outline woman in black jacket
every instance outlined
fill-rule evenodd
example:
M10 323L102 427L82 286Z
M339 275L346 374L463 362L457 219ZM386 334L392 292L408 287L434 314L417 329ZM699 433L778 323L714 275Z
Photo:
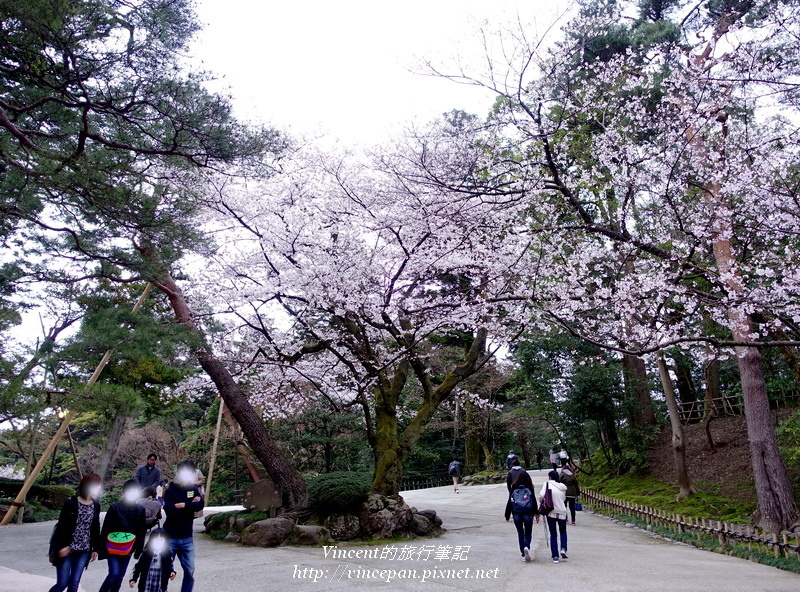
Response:
M77 489L77 495L70 497L64 504L50 542L49 556L57 571L57 581L49 592L62 592L68 588L70 592L77 592L83 572L89 562L95 560L102 545L100 534L100 506L98 500L101 488L101 478L95 474L87 474L82 479Z
M100 553L101 559L108 559L108 574L100 588L99 592L115 592L119 591L132 554L137 559L143 550L146 530L145 512L144 508L137 504L141 491L136 480L127 480L123 486L123 500L114 504L109 508L102 526L101 537L105 544ZM135 540L131 549L124 555L117 552L111 552L108 547L108 536L112 533L128 533L135 536Z
M176 573L173 567L173 562L169 547L168 538L165 530L160 528L152 529L147 547L144 551L134 567L129 583L132 588L138 580L138 592L166 592L169 581L175 579Z

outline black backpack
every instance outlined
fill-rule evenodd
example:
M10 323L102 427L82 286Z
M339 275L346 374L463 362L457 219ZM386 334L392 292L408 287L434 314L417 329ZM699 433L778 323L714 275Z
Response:
M452 461L449 466L448 470L450 476L455 477L459 476L460 470L460 463L457 461Z

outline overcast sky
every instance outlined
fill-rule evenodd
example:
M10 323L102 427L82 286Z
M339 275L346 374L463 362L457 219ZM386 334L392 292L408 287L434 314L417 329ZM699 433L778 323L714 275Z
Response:
M503 23L520 21L532 30L545 30L569 2L562 0L407 0L393 3L362 0L308 0L304 1L198 0L198 14L204 26L192 51L203 67L221 76L217 90L226 90L233 96L237 115L244 119L255 119L304 134L324 133L343 142L375 143L414 118L428 120L455 107L483 115L490 107L494 97L489 91L419 74L423 57L442 64L460 54L479 69L480 41L476 33L481 26L496 31Z

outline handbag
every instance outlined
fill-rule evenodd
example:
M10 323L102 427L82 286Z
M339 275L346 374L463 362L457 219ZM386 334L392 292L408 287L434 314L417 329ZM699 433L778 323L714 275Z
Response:
M554 508L552 497L552 493L549 487L549 483L547 483L545 492L540 503L538 510L541 515L547 516Z
M576 513L578 511L582 511L583 509L581 502L576 501L574 505Z

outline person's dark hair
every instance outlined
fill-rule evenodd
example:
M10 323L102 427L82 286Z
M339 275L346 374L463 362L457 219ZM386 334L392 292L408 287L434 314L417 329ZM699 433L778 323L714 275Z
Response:
M158 460L158 458L157 454L153 453L150 453L147 457L148 461L151 458Z
M177 466L177 470L179 471L182 469L187 468L192 470L196 470L196 466L194 462L190 460L186 460L179 462Z
M138 488L139 484L137 480L133 479L128 479L123 485L122 490L123 494L127 491L133 488Z
M90 473L83 476L77 488L77 493L80 497L87 498L89 488L97 484L102 484L102 480L100 476L94 473Z
M156 492L154 488L150 486L148 486L142 490L142 498L151 497L155 498L156 496Z
M553 480L557 482L560 482L560 478L559 473L555 470L551 470L548 474L549 479Z
M512 467L515 466L521 466L521 464L518 458L516 458L511 462Z

